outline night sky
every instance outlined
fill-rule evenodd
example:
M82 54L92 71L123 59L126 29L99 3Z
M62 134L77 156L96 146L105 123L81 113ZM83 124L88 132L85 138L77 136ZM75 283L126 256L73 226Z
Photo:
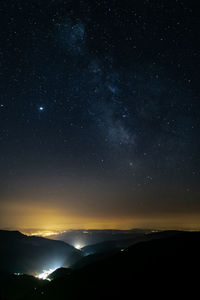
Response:
M200 55L200 12L199 1L159 0L84 0L80 1L72 0L0 0L0 221L0 228L29 228L58 229L81 228L128 228L143 227L200 229L200 195L198 186L200 175L200 85L199 81Z

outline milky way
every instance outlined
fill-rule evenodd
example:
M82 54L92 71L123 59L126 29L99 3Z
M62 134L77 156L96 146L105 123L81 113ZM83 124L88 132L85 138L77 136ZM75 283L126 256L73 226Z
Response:
M1 35L0 40L0 72L1 80L0 119L0 195L3 219L0 224L3 227L9 227L10 219L14 214L16 219L10 226L40 226L36 219L40 206L42 212L47 207L51 212L58 209L62 210L62 219L57 218L53 225L78 227L90 219L93 227L95 217L103 227L111 220L112 226L122 226L128 220L128 227L145 223L150 224L158 219L157 226L162 218L168 220L172 217L171 226L199 226L197 221L200 210L198 181L200 168L199 157L200 144L199 140L200 110L198 72L200 62L198 5L195 1L102 1L30 1L14 1L1 1L0 8ZM33 225L19 221L24 214L32 217Z

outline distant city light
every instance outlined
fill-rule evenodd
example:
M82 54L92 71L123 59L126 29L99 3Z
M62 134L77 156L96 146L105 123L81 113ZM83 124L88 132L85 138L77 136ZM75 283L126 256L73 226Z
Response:
M47 277L57 269L55 267L54 269L44 270L42 270L44 271L36 276L36 277L43 280L49 280L50 281L49 277L48 279Z
M21 232L24 234L30 236L39 236L46 237L56 235L57 235L67 232L62 230L51 231L41 230L30 232L29 232L25 230Z
M79 243L78 243L74 245L75 248L79 250L84 247L83 246L83 245Z

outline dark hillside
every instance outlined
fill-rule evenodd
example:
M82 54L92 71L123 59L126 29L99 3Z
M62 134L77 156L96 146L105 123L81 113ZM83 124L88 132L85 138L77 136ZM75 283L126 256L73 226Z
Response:
M144 296L148 297L153 296L162 299L166 296L170 299L177 297L179 299L187 294L192 300L192 296L197 289L198 277L197 275L200 265L199 252L200 254L200 233L188 233L185 232L170 236L166 233L166 238L156 239L136 244L122 252L105 259L90 264L81 269L72 272L71 276L64 276L49 283L42 291L43 295L40 295L41 291L30 295L29 299L78 299L82 298L91 299L133 299Z

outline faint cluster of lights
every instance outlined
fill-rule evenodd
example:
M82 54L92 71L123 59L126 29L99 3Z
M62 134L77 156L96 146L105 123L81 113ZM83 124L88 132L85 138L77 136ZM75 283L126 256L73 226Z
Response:
M81 250L81 248L85 247L81 244L79 243L75 244L74 246L77 250Z
M29 233L27 232L25 232L23 233L29 236L38 236L47 237L49 236L61 234L67 232L65 231L50 231L40 230L42 231L37 231Z
M55 267L54 269L44 270L43 271L43 272L35 276L39 279L52 281L47 277L57 269Z

